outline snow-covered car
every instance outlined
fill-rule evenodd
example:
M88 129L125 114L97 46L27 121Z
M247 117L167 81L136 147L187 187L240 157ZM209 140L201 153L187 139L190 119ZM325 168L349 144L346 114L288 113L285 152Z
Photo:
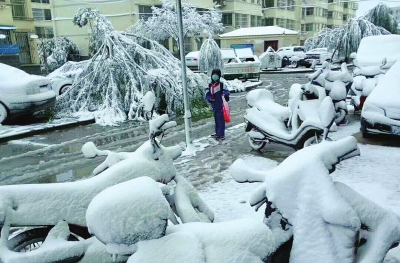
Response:
M372 134L390 134L400 136L400 73L400 60L397 61L379 81L376 87L375 87L367 98L364 104L361 115L361 130L363 137L368 137Z
M222 49L221 51L222 57L224 61L224 77L226 80L241 79L260 79L260 73L261 63L258 57L254 55L252 49L248 48L243 48L241 49Z
M88 61L75 62L69 61L65 63L65 64L48 75L47 76L51 81L52 88L55 92L57 96L62 94L66 92L72 85L77 75L81 72Z
M55 106L56 97L55 93L52 89L50 79L45 77L35 75L31 75L23 71L13 67L0 63L0 124L7 120L16 119L21 116L32 115L40 111L52 108Z
M306 56L305 59L307 62L311 64L316 60L317 64L321 64L325 61L329 62L331 61L332 53L327 50L329 49L325 48L316 48L306 52Z
M391 35L387 35L371 36L363 38L361 41L356 54L355 63L360 68L364 67L377 66L381 66L384 59L386 59L386 64L382 67L385 69L389 69L400 57L400 35L393 34Z
M306 56L305 47L301 46L292 46L288 47L283 47L279 49L278 48L277 54L281 56L282 60L282 67L284 67L288 65L293 65L294 67L303 66L307 67L307 68L311 67L311 63L307 62L305 59Z
M185 56L186 66L191 69L196 69L197 71L199 64L199 51L192 51Z

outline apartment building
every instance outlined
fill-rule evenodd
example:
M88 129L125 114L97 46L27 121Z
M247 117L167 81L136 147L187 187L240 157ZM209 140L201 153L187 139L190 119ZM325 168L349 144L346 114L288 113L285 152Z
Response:
M391 8L392 14L395 18L399 24L399 28L400 26L400 6L396 7L393 7Z
M302 7L300 25L301 23L301 30L304 40L303 38L302 43L306 38L314 36L324 28L333 28L342 25L346 23L352 18L356 17L356 11L358 8L358 3L353 1L349 2L344 2L340 0L302 0Z

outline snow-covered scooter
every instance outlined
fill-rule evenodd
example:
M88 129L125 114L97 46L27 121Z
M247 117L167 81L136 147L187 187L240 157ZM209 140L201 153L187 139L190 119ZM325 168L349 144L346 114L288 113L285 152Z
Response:
M318 143L327 138L330 127L333 123L335 112L331 98L325 96L323 89L310 85L293 84L289 93L289 98L288 107L282 106L274 101L273 93L265 89L257 89L249 92L247 96L247 102L250 107L246 112L244 117L246 125L246 130L248 137L250 146L255 150L261 150L267 143L272 142L283 144L295 149L299 149L312 144Z
M323 67L315 72L311 74L306 75L310 81L313 85L317 85L324 88L327 96L328 95L331 97L334 104L336 113L335 122L338 125L343 124L348 122L346 117L348 112L346 102L347 93L351 86L353 82L353 78L348 69L346 63L341 63L341 71L332 71L329 67L328 62L324 62Z
M357 140L353 137L348 137L337 141L325 141L317 145L305 148L292 154L276 167L268 171L262 171L252 168L242 159L236 160L230 168L230 175L238 182L263 182L250 197L250 203L257 211L265 202L266 206L264 222L272 231L277 249L270 259L269 263L308 262L345 263L365 263L369 262L382 263L388 251L392 248L397 246L400 239L400 220L399 216L381 207L360 194L345 184L337 181L333 181L330 175L335 169L335 165L346 159L360 154L357 144Z
M176 184L183 191L176 190L183 198L176 200L166 190L164 195L170 199L177 215L185 222L197 219L196 214L204 214L201 220L213 221L213 214L202 200L197 196L193 187L182 177L176 174L176 170L172 162L183 153L181 146L164 147L158 138L162 137L167 129L176 126L176 122L170 121L167 115L163 115L149 122L150 130L149 140L143 144L134 152L114 152L97 149L93 143L86 143L81 149L86 158L93 158L97 156L107 156L106 160L93 171L93 177L83 180L65 183L17 185L10 185L0 186L0 226L1 230L0 245L0 261L4 263L61 262L111 262L109 261L84 261L87 253L107 254L102 244L88 232L86 215L88 207L94 197L104 190L115 185L143 176L147 176L156 182L166 184L174 180ZM171 208L168 212L168 220L178 223ZM40 249L27 253L18 253L38 247ZM192 198L196 198L195 209L192 204ZM126 209L122 206L118 206L121 213Z
M355 59L354 63L356 67L354 71L354 81L348 93L351 98L350 103L354 108L354 112L363 110L362 109L365 101L368 96L372 91L379 81L379 77L383 75L387 70L386 66L387 62L386 57L380 66L376 66L360 67Z

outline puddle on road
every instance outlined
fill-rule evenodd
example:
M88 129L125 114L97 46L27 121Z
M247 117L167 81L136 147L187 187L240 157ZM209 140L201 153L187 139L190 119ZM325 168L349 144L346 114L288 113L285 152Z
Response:
M34 179L30 182L23 182L26 183L37 183L41 184L46 183L60 183L71 182L87 178L91 176L92 172L92 171L100 164L96 162L89 165L88 166L80 167L76 169L69 170L65 172L61 173L38 178L32 178Z

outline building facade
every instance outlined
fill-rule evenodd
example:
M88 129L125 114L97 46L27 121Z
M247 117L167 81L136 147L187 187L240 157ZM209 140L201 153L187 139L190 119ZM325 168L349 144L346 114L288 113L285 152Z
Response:
M397 21L399 25L400 28L400 6L396 7L393 7L391 8L392 12L392 14Z

